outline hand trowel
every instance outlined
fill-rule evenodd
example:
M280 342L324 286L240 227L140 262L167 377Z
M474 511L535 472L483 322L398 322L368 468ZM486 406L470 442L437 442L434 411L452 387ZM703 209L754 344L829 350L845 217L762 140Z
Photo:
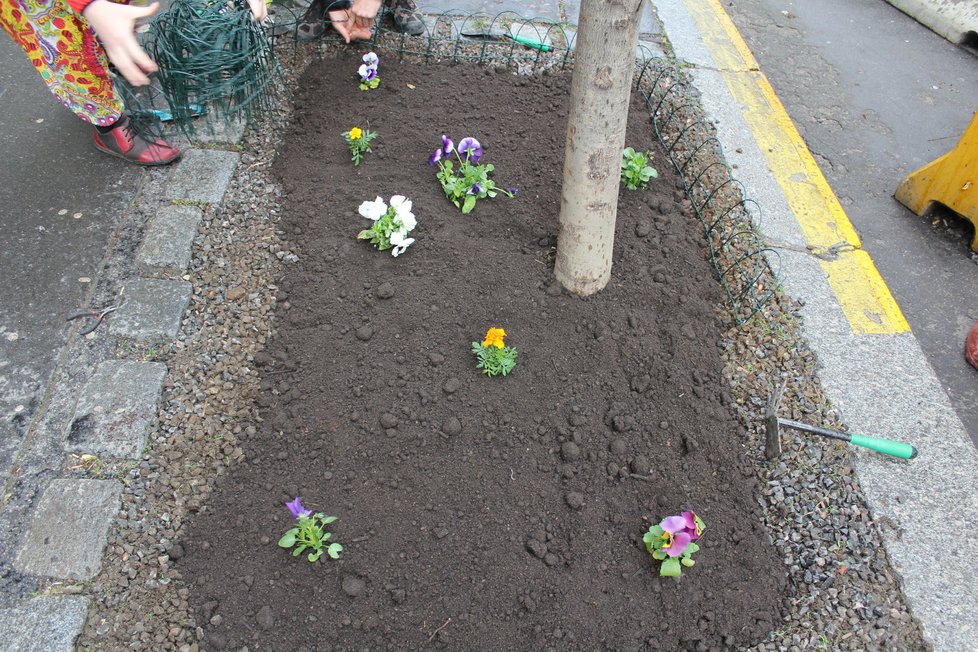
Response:
M472 38L480 38L499 42L503 42L507 40L512 40L528 47L536 49L545 52L549 52L552 48L552 46L537 40L509 33L500 29L487 27L483 28L468 27L460 32L462 36Z

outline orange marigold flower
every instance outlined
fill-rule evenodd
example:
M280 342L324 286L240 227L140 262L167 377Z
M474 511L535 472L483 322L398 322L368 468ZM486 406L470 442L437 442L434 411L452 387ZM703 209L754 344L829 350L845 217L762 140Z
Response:
M354 127L350 129L349 134L350 139L355 140L361 138L363 134L362 129L358 127Z
M506 336L505 330L501 328L490 328L487 332L484 340L482 344L484 347L493 346L497 348L504 348L504 339Z

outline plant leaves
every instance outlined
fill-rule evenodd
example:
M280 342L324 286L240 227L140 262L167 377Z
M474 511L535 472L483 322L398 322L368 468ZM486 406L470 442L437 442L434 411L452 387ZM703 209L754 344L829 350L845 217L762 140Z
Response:
M335 559L339 559L339 554L343 549L342 545L337 543L333 543L328 547L327 552L331 558Z
M339 519L335 516L327 516L321 519L324 524L329 524Z
M295 545L298 528L292 528L283 535L278 542L278 546L285 548L289 548Z
M681 574L681 565L678 558L670 558L663 561L660 571L660 576L675 577L679 577Z

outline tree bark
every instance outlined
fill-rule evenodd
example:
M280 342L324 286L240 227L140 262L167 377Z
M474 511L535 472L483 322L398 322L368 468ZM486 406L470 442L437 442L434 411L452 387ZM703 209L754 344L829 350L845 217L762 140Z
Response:
M622 155L625 142L625 129L635 57L642 0L583 0L580 10L566 142L557 255L555 277L570 291L581 296L591 295L605 287L610 279Z

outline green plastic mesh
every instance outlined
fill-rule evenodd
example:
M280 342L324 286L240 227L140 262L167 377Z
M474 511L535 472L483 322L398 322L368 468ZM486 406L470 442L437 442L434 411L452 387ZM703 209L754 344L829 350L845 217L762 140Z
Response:
M247 5L240 0L231 3L213 0L173 0L168 9L153 20L143 37L143 46L160 67L150 87L133 88L123 80L116 81L129 112L139 118L142 131L159 132L158 124L154 129L152 118L162 118L178 129L193 131L194 117L207 113L209 121L227 123L242 119L259 118L282 100L278 97L285 85L277 82L281 75L269 26L254 23Z

